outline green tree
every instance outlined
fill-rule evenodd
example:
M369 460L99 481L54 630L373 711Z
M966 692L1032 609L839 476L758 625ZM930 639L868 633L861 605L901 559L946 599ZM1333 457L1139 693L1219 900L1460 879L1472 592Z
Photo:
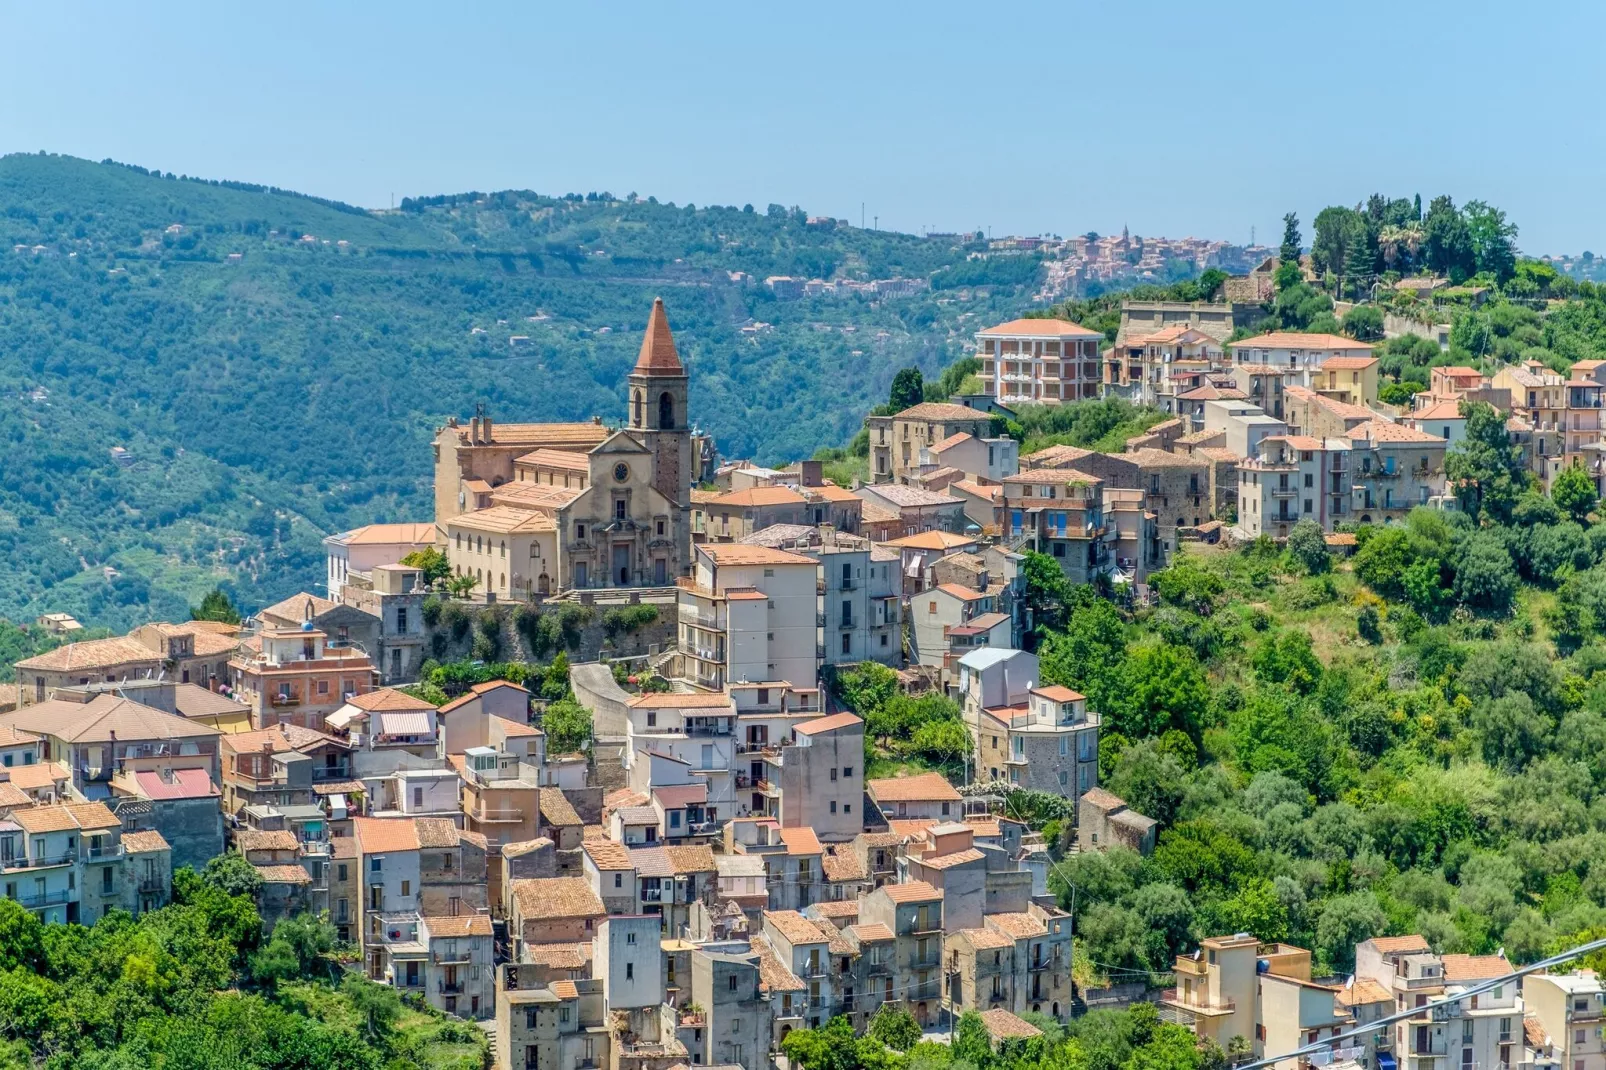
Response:
M1328 572L1331 566L1331 555L1326 544L1324 532L1319 524L1308 517L1297 522L1288 536L1287 547L1290 556L1309 575L1318 575Z
M1498 284L1504 284L1514 277L1516 265L1515 239L1518 232L1516 225L1507 221L1505 212L1478 199L1464 205L1463 212L1476 273L1492 275Z
M1286 213L1283 218L1284 230L1279 252L1279 258L1283 264L1292 264L1297 268L1301 250L1301 237L1298 218L1294 213Z
M234 625L240 625L242 617L228 596L221 587L215 587L204 596L199 607L191 608L191 619L198 621L211 621Z
M549 703L542 717L541 726L547 737L548 753L559 754L583 751L591 741L593 729L591 712L572 698L567 698Z
M1171 644L1159 643L1138 648L1129 656L1120 673L1121 696L1105 714L1114 729L1131 739L1163 734L1168 729L1175 728L1195 737L1201 732L1203 717L1209 703L1209 688L1204 672L1191 652Z
M1450 196L1433 198L1424 221L1424 258L1429 268L1435 272L1446 276L1455 284L1463 282L1477 271L1476 254L1471 233L1461 212L1456 209Z
M1574 461L1553 479L1550 496L1557 506L1579 524L1588 524L1588 513L1594 510L1600 499L1593 481L1578 462Z
M1344 315L1342 322L1342 328L1345 334L1360 341L1372 341L1381 340L1384 336L1384 319L1382 311L1374 305L1366 304L1356 306Z
M924 386L923 377L919 369L914 367L906 367L896 373L889 392L889 407L895 414L924 401Z
M1067 617L1078 601L1075 587L1065 575L1058 563L1052 556L1027 549L1020 569L1025 583L1026 604L1037 627L1057 630L1063 627Z
M400 563L405 566L422 570L424 585L432 587L451 576L451 569L446 556L442 551L432 546L411 552L402 558Z
M921 1041L922 1031L914 1016L900 1004L884 1003L871 1020L869 1027L869 1035L889 1047L906 1053Z
M1517 580L1514 564L1503 539L1494 532L1478 532L1467 539L1457 564L1454 590L1457 599L1467 606L1499 613L1508 612L1516 596Z
M994 1061L990 1035L979 1013L972 1010L961 1015L955 1027L952 1045L956 1061L963 1061L980 1068L990 1067Z
M1347 259L1360 217L1354 210L1337 206L1329 206L1318 213L1314 221L1314 234L1311 246L1312 265L1318 275L1347 273Z
M1450 448L1445 461L1446 474L1464 510L1473 516L1501 523L1508 521L1519 496L1528 483L1528 475L1519 450L1509 441L1504 414L1484 402L1461 401L1460 412L1466 421L1465 438Z
M261 878L255 869L241 854L230 852L215 857L208 861L202 876L205 883L230 896L253 897L261 887Z

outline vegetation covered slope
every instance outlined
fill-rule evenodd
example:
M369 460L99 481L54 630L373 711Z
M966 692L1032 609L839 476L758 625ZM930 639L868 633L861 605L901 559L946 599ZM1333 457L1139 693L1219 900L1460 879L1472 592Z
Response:
M267 940L251 895L260 879L240 855L214 859L203 876L184 869L174 875L174 905L136 918L115 911L92 927L44 923L11 900L0 901L0 1066L8 1070L403 1070L478 1070L489 1062L486 1038L473 1024L448 1020L422 1006L405 1006L397 991L342 970L332 928L305 915L282 921Z
M429 516L430 431L481 402L501 420L619 418L622 390L653 295L663 295L692 377L692 414L729 455L782 461L846 439L904 365L936 371L961 351L974 329L1021 311L1030 277L951 271L971 250L918 237L809 223L801 210L678 206L606 195L554 198L523 192L420 199L380 214L261 187L203 182L52 155L0 158L0 556L0 615L20 619L58 608L110 627L178 615L221 579L248 610L320 580L320 536L375 520ZM778 301L760 280L772 275L935 278L931 293L873 303L858 297Z
M1075 898L1080 946L1098 973L1118 980L1157 973L1204 936L1243 930L1313 948L1319 974L1349 970L1355 943L1373 935L1421 932L1441 952L1489 953L1502 946L1515 961L1532 961L1563 939L1606 926L1606 641L1606 526L1593 519L1593 488L1562 481L1553 499L1530 491L1480 507L1477 523L1464 514L1417 510L1402 526L1359 528L1354 558L1332 559L1316 526L1302 522L1284 550L1265 538L1242 550L1191 550L1154 579L1161 605L1127 616L1087 593L1035 583L1043 679L1078 688L1103 715L1100 764L1104 784L1163 825L1151 858L1123 850L1067 856L1051 878L1067 905Z

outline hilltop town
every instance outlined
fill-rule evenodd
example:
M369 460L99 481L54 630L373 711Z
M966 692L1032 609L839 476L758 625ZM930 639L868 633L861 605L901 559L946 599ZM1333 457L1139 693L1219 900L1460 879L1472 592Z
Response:
M1493 841L1445 831L1361 831L1362 782L1415 730L1424 754L1519 773L1551 744L1506 742L1508 719L1593 710L1589 670L1571 670L1568 699L1505 624L1530 583L1546 589L1545 638L1576 660L1592 647L1606 360L1575 360L1564 375L1537 358L1456 363L1461 317L1490 294L1426 272L1396 276L1385 299L1331 301L1312 258L1194 243L1161 246L1125 236L993 245L1053 254L1044 304L1084 281L1182 259L1219 275L1197 299L1124 298L1112 331L1077 323L1068 306L980 327L941 381L901 373L850 446L777 467L725 456L696 420L697 380L672 331L673 301L655 300L613 409L581 422L536 422L485 407L446 420L432 435L433 514L328 536L325 584L240 617L222 592L191 621L155 622L103 639L63 612L40 618L49 650L18 660L0 700L5 896L43 922L90 925L120 910L141 917L193 892L194 872L233 872L270 933L322 918L355 973L441 1015L478 1024L500 1069L809 1065L814 1039L868 1034L900 1051L938 1038L986 1063L1044 1053L1089 1008L1142 1005L1223 1059L1275 1058L1331 1038L1325 1057L1291 1056L1286 1066L1599 1067L1603 982L1589 969L1497 982L1592 914L1516 908L1472 936L1442 876L1410 892L1379 877L1461 851L1463 893ZM1511 644L1478 683L1475 655L1415 647L1431 635ZM1355 868L1290 877L1277 859L1320 857L1346 842ZM1364 706L1396 687L1421 697L1362 725L1330 686ZM1409 651L1411 679L1367 676L1371 649ZM1303 290L1326 305L1297 324L1267 316ZM1256 829L1227 834L1206 816L1228 799ZM767 277L777 297L829 296L803 279ZM1209 757L1233 761L1232 784L1208 784ZM1074 444L1083 413L1109 418ZM1316 728L1318 700L1345 729Z

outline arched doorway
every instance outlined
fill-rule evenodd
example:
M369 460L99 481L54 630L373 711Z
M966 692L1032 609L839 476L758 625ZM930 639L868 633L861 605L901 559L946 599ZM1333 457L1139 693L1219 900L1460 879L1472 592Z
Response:
M670 392L666 391L659 396L658 430L673 430L675 426L674 401Z
M546 596L550 594L550 577L544 572L538 577L537 584L537 591L539 595Z

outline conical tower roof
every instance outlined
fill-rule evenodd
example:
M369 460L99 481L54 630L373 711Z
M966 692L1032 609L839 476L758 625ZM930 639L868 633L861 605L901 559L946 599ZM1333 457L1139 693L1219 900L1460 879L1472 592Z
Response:
M685 375L685 369L678 355L671 333L662 299L655 298L638 358L631 374L640 375Z

